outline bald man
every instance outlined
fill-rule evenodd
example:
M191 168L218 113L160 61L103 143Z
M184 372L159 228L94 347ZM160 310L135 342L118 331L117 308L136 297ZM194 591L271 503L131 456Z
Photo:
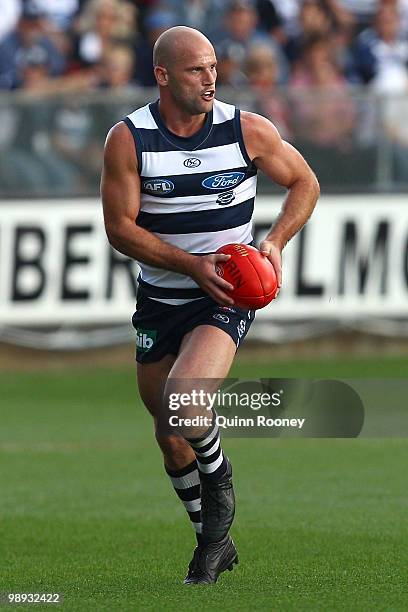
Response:
M256 192L257 170L263 171L269 179L287 188L288 192L280 214L259 247L262 253L272 262L281 286L281 250L306 222L313 210L319 193L318 182L306 162L292 146L282 141L275 127L266 119L215 99L216 59L212 45L199 31L178 25L159 36L154 49L154 71L160 94L159 100L136 110L112 128L107 136L101 186L106 232L112 247L139 262L141 269L135 315L137 375L140 394L155 423L156 438L164 457L164 465L178 496L184 505L196 532L197 544L184 582L191 585L215 583L221 573L238 562L237 551L229 533L235 511L231 463L222 451L215 415L203 403L197 406L190 396L198 384L207 391L215 391L229 371L237 349L244 339L255 313L237 307L227 293L232 287L216 273L216 262L228 260L228 256L214 252L226 243L252 243L251 221ZM192 429L170 428L169 400L182 392L190 392L189 399L179 410L178 416L207 415L207 421Z

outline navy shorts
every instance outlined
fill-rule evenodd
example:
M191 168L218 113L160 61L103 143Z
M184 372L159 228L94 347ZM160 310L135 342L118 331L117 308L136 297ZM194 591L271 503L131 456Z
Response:
M150 363L158 361L168 354L177 355L183 338L188 332L200 325L210 325L223 330L232 338L237 347L242 343L251 325L255 315L254 311L242 309L237 307L226 307L218 305L212 298L208 297L198 299L183 305L173 306L146 297L139 289L137 301L137 308L132 318L133 325L136 330L136 360L140 363Z

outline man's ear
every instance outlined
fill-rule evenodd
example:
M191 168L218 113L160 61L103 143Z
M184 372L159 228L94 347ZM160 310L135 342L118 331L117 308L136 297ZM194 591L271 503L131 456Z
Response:
M158 85L163 86L167 86L168 82L168 73L166 68L162 66L158 65L154 67L154 72Z

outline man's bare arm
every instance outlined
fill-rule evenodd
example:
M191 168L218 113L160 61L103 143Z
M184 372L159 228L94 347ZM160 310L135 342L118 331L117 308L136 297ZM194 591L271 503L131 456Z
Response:
M289 190L281 210L264 241L260 244L260 250L268 256L275 268L278 277L279 287L281 284L281 251L287 243L303 226L309 218L314 208L320 193L319 185L315 175L304 159L296 149L288 143L282 140L278 132L271 122L265 118L252 113L242 112L241 121L244 139L248 154L257 167L276 183L285 187Z
M224 261L230 257L222 254L197 257L163 241L150 232L136 225L136 219L140 209L140 178L137 166L137 159L132 135L124 123L118 123L109 132L105 147L101 186L101 191L106 232L111 245L120 252L138 261L161 268L188 275L194 279L198 285L218 302L225 304L234 303L223 291L233 288L215 273L215 261Z

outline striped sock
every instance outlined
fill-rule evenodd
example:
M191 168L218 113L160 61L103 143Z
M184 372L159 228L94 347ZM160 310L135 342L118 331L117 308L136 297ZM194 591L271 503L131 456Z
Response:
M227 469L227 463L220 445L219 425L215 424L200 438L187 440L194 451L196 455L198 470L202 479L216 481L224 475Z
M202 529L201 516L201 503L200 478L195 459L192 463L179 470L170 470L165 466L166 471L169 476L177 495L182 502L186 509L193 527L196 533L198 543L200 543Z

